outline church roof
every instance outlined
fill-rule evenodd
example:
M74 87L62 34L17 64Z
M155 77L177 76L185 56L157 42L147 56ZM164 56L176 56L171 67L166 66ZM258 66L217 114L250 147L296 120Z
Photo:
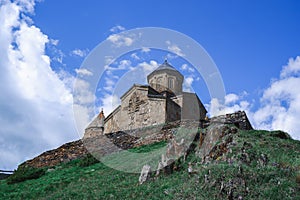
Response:
M105 117L104 114L103 109L102 109L98 116L94 118L94 120L90 123L86 129L93 128L97 128L104 127L104 121Z
M171 65L169 64L167 60L165 60L164 63L163 63L156 69L150 73L147 77L147 78L149 82L149 78L153 75L161 72L162 71L167 71L174 72L178 74L182 77L183 77L183 75Z
M167 60L165 60L164 63L159 66L155 71L164 70L166 69L171 70L177 71L174 67L167 62Z

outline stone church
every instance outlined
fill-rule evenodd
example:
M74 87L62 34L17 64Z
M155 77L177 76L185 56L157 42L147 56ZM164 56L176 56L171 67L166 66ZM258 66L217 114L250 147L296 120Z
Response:
M159 67L147 76L148 85L143 85L135 84L126 92L120 97L122 103L116 109L105 118L103 111L87 126L85 133L85 137L94 135L98 132L107 133L130 130L166 123L179 120L203 120L206 116L207 111L198 97L195 93L184 92L182 88L184 76L165 60Z

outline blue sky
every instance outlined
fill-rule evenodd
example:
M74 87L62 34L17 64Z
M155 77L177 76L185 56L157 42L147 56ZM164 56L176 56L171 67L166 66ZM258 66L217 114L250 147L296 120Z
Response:
M108 86L118 86L118 81L122 74L135 67L145 70L155 69L169 53L169 62L182 72L205 104L211 115L241 110L245 110L254 126L259 129L281 129L289 132L295 138L299 139L300 96L297 86L300 82L299 74L300 70L300 28L299 24L300 14L300 1L294 1L132 1L71 1L45 0L37 3L31 0L6 1L0 0L0 65L2 72L0 76L2 81L0 102L0 123L2 128L0 132L0 169L14 169L17 164L38 154L72 140L78 139L73 113L74 102L80 116L79 132L93 116L88 108L75 103L97 103L97 109L103 107L108 108L108 101L114 99ZM110 66L117 67L124 63L124 70L116 72L118 77L109 83L103 76L103 84L99 86L97 93L89 92L84 77L89 76L89 71L80 70L83 61L98 44L120 32L140 27L160 27L175 30L192 38L204 48L214 61L222 76L227 95L224 103L210 98L204 80L191 70L192 66L184 68L184 58L170 56L171 52L152 51L138 51L122 56ZM79 79L79 95L74 95L73 84L75 79ZM133 53L140 59L135 59Z

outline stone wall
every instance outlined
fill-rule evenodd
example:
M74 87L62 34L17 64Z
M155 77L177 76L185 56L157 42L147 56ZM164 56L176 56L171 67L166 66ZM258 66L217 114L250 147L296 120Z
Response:
M94 127L96 128L90 128L86 129L84 134L84 138L98 136L96 135L101 135L105 132L104 131L102 128L98 128Z
M181 106L176 103L170 99L166 99L166 122L171 122L179 120L181 120Z
M232 124L236 126L238 128L242 130L249 130L253 129L253 128L245 112L246 111L237 111L239 112L232 113L211 118L210 120L210 124L217 123L228 124Z
M181 119L184 120L201 120L205 119L207 111L195 93L193 93L183 92L182 94L171 98L174 102L175 102L182 108L181 113Z
M161 71L160 73L154 73L152 76L152 74L148 77L149 79L148 81L151 87L160 92L165 91L170 91L177 95L180 94L181 94L182 90L183 77L179 76L177 71L169 71L165 72ZM173 84L170 89L169 80L170 79L172 79Z
M157 124L165 123L166 119L166 105L167 101L165 97L154 92L147 86L138 86L136 85L121 97L121 106L119 107L108 116L105 120L104 132L107 133L123 130L137 129L136 128L149 126Z
M195 93L189 93L185 92L181 95L183 95L182 110L182 119L185 120L203 120L206 116L207 111Z
M104 133L117 132L115 131L121 130L121 128L119 124L119 120L121 117L121 106L118 106L105 120L104 129Z

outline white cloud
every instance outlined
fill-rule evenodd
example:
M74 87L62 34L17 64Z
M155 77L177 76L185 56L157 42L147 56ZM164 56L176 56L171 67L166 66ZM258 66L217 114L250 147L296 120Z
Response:
M168 50L169 50L173 53L177 54L179 56L184 57L185 55L182 51L182 49L178 46L176 44L172 44L170 41L166 41L167 46Z
M48 36L43 33L39 28L29 23L28 18L19 18L29 12L33 13L34 9L34 1L27 1L23 0L12 2L8 1L2 2L0 9L0 64L1 72L0 76L1 82L0 88L1 92L0 99L0 122L1 126L0 135L0 168L9 169L15 168L17 164L44 151L58 146L68 141L78 138L74 128L72 106L72 95L70 90L60 78L62 78L51 69L49 56L45 54L45 46L49 41Z
M245 110L253 126L257 129L278 130L282 130L290 133L293 138L300 140L300 95L298 85L300 85L300 79L299 75L300 67L300 57L298 56L294 59L291 58L286 66L284 66L280 74L280 79L271 80L270 86L263 91L263 94L260 100L260 104L258 108L254 109L254 106L251 102L244 100L245 93L241 95L231 94L226 95L223 103L216 99L212 99L209 105L207 105L211 116L234 112L240 110Z
M183 90L186 92L193 92L192 85L194 81L194 78L190 76L188 78L187 76L184 80L183 86Z
M134 40L134 35L130 36L123 34L113 34L111 35L106 39L113 43L116 47L127 46L131 46L133 44Z
M117 32L126 30L125 27L121 26L122 25L118 25L113 27L109 30L114 33Z
M102 107L106 116L112 112L119 104L120 106L120 100L118 96L117 95L113 95L105 94L103 98L101 99L102 103L101 109Z
M235 94L231 93L225 96L225 104L227 105L233 103L235 103L238 99L239 101L239 96Z
M140 60L140 58L141 57L137 56L137 53L133 53L129 56L132 58L136 60Z
M77 131L81 139L83 137L84 133L84 131L87 126L90 122L93 117L93 108L88 106L75 103L73 105L74 115L77 124L76 125Z
M85 57L87 55L88 51L88 50L74 49L71 53L71 55L73 55L81 57Z
M260 128L273 129L271 130L280 129L289 132L293 137L299 140L300 138L300 95L298 85L300 85L300 79L299 75L300 67L300 58L299 56L294 59L291 58L288 63L288 65L284 66L282 70L280 75L280 79L272 81L270 86L264 91L261 101L262 106L255 112L253 117L254 121L256 127Z
M231 113L242 110L246 111L247 113L248 114L251 107L250 103L244 100L242 100L242 96L240 96L233 94L229 94L227 95L226 95L223 101L225 103L220 102L220 100L215 98L212 99L209 105L206 105L207 109L208 107L209 114L210 116L214 116L223 115L227 113Z
M51 44L55 46L57 46L59 42L59 40L55 39L51 39L49 40L50 44Z
M78 74L76 75L83 76L91 76L94 74L92 72L84 68L79 68L81 69L75 69L75 72Z
M126 60L122 60L117 63L118 62L115 62L111 65L105 65L104 67L106 75L110 76L110 78L116 75L113 74L114 71L117 71L129 69L131 68L131 62L132 61L124 59ZM108 63L112 61L112 58L110 57L106 57L107 61L106 62Z
M152 50L150 48L146 47L142 47L142 50L141 51L145 53L148 53Z
M65 55L61 50L56 47L55 43L54 41L54 45L52 41L51 43L51 38L48 44L51 44L48 47L50 48L52 53L51 57L51 61L55 61L61 64L61 65L65 65L63 64L63 60L65 56Z
M186 71L190 73L194 73L195 71L195 69L187 64L183 64L181 67L181 70Z
M73 100L75 104L83 105L93 103L95 100L95 95L90 90L90 84L84 80L79 78L78 77L75 81L74 86L74 98Z
M113 56L105 56L105 64L108 64L106 65L110 64L113 60Z
M121 60L119 63L118 67L116 67L120 70L123 70L129 68L131 65L131 61L129 60Z
M15 1L16 5L17 5L22 9L21 11L25 12L32 13L34 12L35 0L17 0Z
M152 59L149 63L145 62L140 63L136 66L138 67L142 67L143 71L143 73L144 74L140 75L146 77L148 74L154 70L159 66L157 62L153 60Z
M181 70L187 70L188 69L188 65L186 64L184 64L181 66Z
M105 77L105 84L103 88L108 92L112 93L114 89L115 84L116 84L114 80L110 77Z
M290 58L288 64L289 65L284 66L280 74L281 79L282 78L285 78L291 76L299 76L300 74L299 75L300 69L300 56L297 56L296 59Z

